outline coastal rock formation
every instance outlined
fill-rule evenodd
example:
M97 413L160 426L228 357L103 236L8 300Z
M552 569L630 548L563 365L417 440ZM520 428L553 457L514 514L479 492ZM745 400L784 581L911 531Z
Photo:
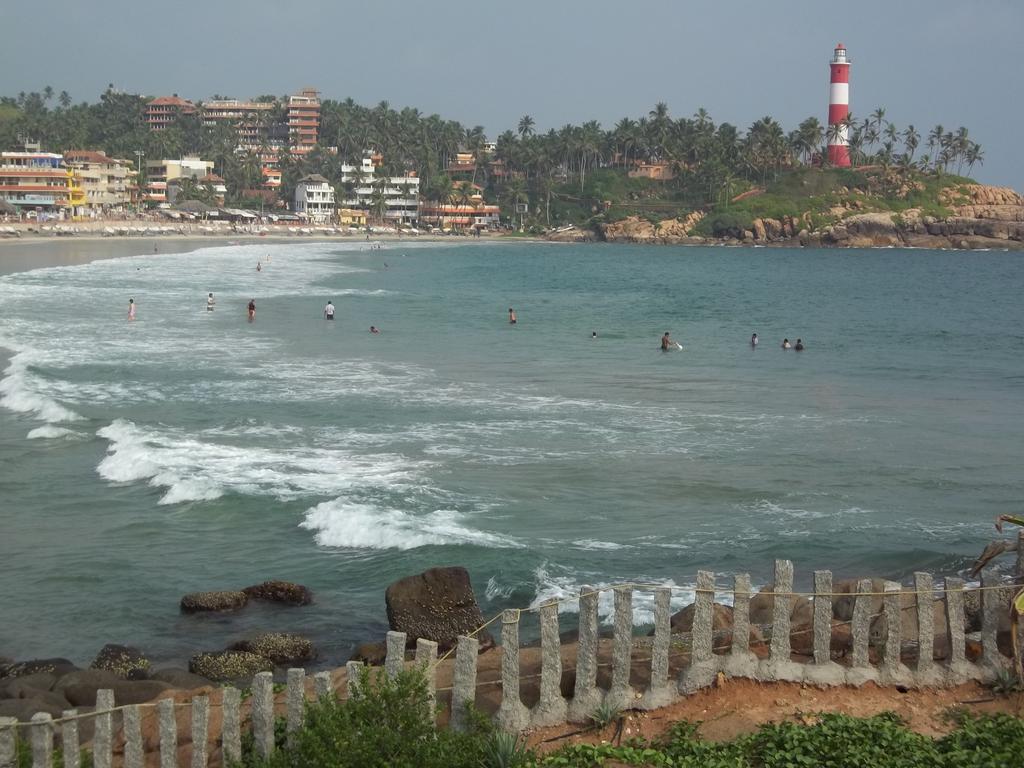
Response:
M61 676L57 679L52 688L54 692L63 694L66 689L76 687L82 690L88 689L92 691L94 699L96 690L109 688L125 679L121 676L108 670L87 669L74 671Z
M385 663L386 659L387 646L385 641L363 643L357 646L348 660L353 661L361 662L369 666L381 666Z
M263 633L250 640L244 640L232 645L229 650L245 651L256 654L270 660L277 665L282 665L307 662L315 658L316 654L313 644L310 640L299 635L284 633Z
M751 599L749 611L750 622L754 624L771 625L774 621L774 609L775 601L774 588L770 585L759 592ZM794 595L789 597L791 627L813 624L813 608L811 602L804 596Z
M310 605L313 601L313 593L307 586L285 581L270 580L257 585L246 587L243 592L248 598L291 605Z
M692 632L695 610L695 604L690 604L671 616L670 623L672 633ZM712 630L733 629L733 610L731 606L713 602L712 619Z
M431 568L420 574L404 578L391 584L385 592L386 608L390 629L406 633L408 646L414 647L417 637L437 641L442 652L455 646L458 636L472 632L483 625L484 621L472 588L468 572L462 567ZM476 634L482 650L493 645L493 639L486 631Z
M694 211L681 219L677 218L667 219L655 223L638 216L631 216L615 222L598 224L598 233L603 241L616 243L644 243L677 244L691 242L690 233L697 223L702 220L705 214L701 211ZM702 242L701 238L695 239Z
M89 706L95 706L98 688L113 690L115 706L144 703L155 698L165 691L173 689L171 685L159 681L149 680L127 680L119 678L114 682L97 687L90 684L71 685L63 690L63 695L74 707Z
M244 591L208 591L188 594L182 597L180 604L181 611L185 613L227 611L240 609L247 604L249 597Z
M35 659L12 663L0 670L0 678L9 677L19 677L40 672L48 672L59 676L78 669L76 665L64 658L46 658L44 659Z
M181 669L169 668L164 668L155 671L150 675L149 679L166 683L176 689L185 690L194 690L200 688L212 686L212 682L206 678Z
M211 681L218 682L238 680L250 678L260 671L272 672L274 668L273 661L257 654L243 651L228 650L226 651L202 653L192 657L189 662L189 671Z
M126 678L144 677L150 666L150 661L139 649L128 646L109 644L102 648L90 666L90 669L107 670Z

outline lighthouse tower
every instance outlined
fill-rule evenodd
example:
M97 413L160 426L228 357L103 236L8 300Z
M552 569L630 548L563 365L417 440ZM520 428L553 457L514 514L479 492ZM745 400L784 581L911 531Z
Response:
M830 65L830 96L828 118L829 129L828 134L828 160L831 165L839 167L849 167L851 164L848 145L848 130L844 122L849 114L849 71L850 63L847 57L847 51L842 43L837 43ZM832 126L839 126L838 131Z

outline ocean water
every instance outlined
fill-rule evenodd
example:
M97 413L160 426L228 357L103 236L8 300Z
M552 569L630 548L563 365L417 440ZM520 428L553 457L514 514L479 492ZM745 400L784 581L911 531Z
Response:
M484 243L394 243L379 251L357 242L217 246L182 254L146 254L0 277L0 347L8 351L0 395L0 655L58 655L86 662L106 641L136 644L159 660L179 662L197 650L215 650L258 629L302 631L319 644L322 664L341 663L357 642L379 639L387 628L383 593L390 581L435 565L467 566L485 614L574 594L581 586L633 582L677 586L676 604L685 604L698 568L769 581L773 558L792 558L802 587L814 568L832 568L838 577L961 572L991 537L996 514L1021 511L1024 452L1024 321L1020 254L888 250L838 251ZM299 581L316 591L317 604L296 610L254 606L231 616L180 616L176 604L184 592L245 586L271 577ZM637 595L634 621L650 621L653 600ZM685 348L662 354L657 343L667 329ZM782 337L805 340L802 353L780 350ZM338 306L335 323L321 318L328 298ZM137 301L138 321L126 322L128 297ZM245 322L250 297L258 304L255 323ZM216 292L216 311L204 311L207 292Z

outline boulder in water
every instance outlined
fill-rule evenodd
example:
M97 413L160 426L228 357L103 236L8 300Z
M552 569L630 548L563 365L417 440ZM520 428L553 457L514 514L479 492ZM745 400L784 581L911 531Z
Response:
M183 613L213 612L237 610L245 606L248 601L248 596L245 592L237 591L208 591L187 594L180 600L180 608Z
M313 593L308 587L292 582L272 580L256 585L246 587L243 591L249 598L291 605L307 605L313 603Z
M456 645L458 636L472 633L485 623L473 591L467 569L460 567L441 567L430 569L420 574L404 578L391 584L386 590L385 597L389 625L392 630L406 633L408 646L413 647L418 637L438 642L440 650L445 651ZM480 642L481 650L493 646L493 638L484 630L475 635Z
M107 644L99 652L90 666L91 669L105 670L113 672L125 678L143 678L150 667L150 661L141 650L128 646L113 644Z
M311 641L299 635L286 633L263 633L249 640L244 640L232 645L229 650L234 650L250 652L271 660L275 665L282 665L307 662L316 657L315 649Z
M273 672L274 666L272 661L257 654L243 651L227 650L228 651L212 652L197 654L190 659L189 666L190 672L216 682L241 680L251 678L258 672Z

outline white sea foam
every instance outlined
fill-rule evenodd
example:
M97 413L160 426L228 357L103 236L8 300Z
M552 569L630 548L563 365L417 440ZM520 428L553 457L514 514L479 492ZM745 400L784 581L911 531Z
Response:
M335 499L317 505L307 511L305 519L299 526L316 532L315 540L320 546L344 548L394 549L404 550L433 545L437 546L466 544L488 547L517 547L521 545L512 538L471 528L466 525L465 516L453 510L437 510L423 515L371 504L353 502L342 499Z
M32 413L40 419L49 423L72 422L84 418L46 394L43 380L30 369L36 357L28 351L20 351L12 357L0 383L0 405L13 411L23 413Z
M677 611L694 600L694 585L680 585L671 579L652 579L641 577L634 577L615 582L596 578L590 581L581 581L579 573L555 573L556 567L546 563L534 570L535 596L529 607L532 611L551 600L560 600L560 613L579 613L578 599L583 585L601 591L598 600L598 615L606 625L614 622L614 592L610 587L625 582L644 584L642 588L636 588L632 594L633 626L654 624L654 586L672 588L672 595L670 603L672 612ZM730 603L731 595L724 593L716 596L716 601Z
M112 482L146 481L153 486L167 489L159 503L165 504L214 499L228 492L270 496L283 500L373 490L395 491L418 483L420 465L392 454L354 455L338 449L302 446L271 449L249 445L239 446L215 441L205 434L194 436L180 430L144 428L119 418L96 433L110 442L107 455L96 468L100 476Z
M26 434L27 439L75 439L84 437L83 433L74 430L49 424L31 430Z

